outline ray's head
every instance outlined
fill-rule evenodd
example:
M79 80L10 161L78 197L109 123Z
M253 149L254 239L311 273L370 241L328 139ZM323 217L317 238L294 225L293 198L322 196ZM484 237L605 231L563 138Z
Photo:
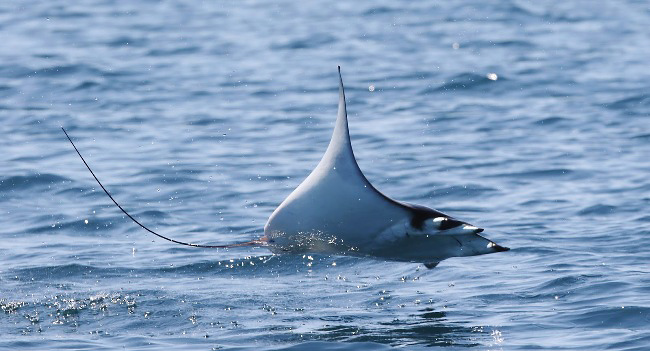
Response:
M439 262L447 258L480 255L510 250L480 235L484 230L465 222L455 219L435 210L422 206L402 203L406 209L410 211L410 217L407 222L398 224L386 231L388 238L380 249L376 251L377 255L388 259L426 263Z

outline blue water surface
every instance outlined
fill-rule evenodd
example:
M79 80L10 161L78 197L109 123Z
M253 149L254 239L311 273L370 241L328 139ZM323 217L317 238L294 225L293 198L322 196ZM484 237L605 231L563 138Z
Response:
M171 1L84 0L80 1L2 1L0 9L0 349L159 350L388 350L393 348L456 350L647 350L650 344L650 75L650 5L644 1L427 1L419 2ZM337 106L337 65L341 65L347 89L351 136L360 167L375 186L393 198L433 207L486 229L485 236L513 249L505 253L447 260L431 271L418 264L331 256L272 256L263 248L213 250L176 246L144 232L112 205L76 155L59 127L64 125L98 175L128 211L151 228L180 240L211 245L258 238L270 213L304 179L323 154L332 131Z

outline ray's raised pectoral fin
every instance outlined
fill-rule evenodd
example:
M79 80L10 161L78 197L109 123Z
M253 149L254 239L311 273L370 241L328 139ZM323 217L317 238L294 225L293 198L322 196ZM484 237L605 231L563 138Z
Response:
M339 79L339 96L337 117L333 133L329 144L321 160L312 173L322 174L333 173L338 173L345 177L347 181L354 182L361 187L366 186L370 184L358 166L352 147L349 130L346 104L345 91L339 65L338 69Z

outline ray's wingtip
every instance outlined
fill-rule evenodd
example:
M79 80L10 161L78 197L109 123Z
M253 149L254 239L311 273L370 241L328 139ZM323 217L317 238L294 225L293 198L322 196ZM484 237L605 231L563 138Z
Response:
M494 247L493 247L496 252L503 252L510 251L510 248L508 247L506 247L496 244L495 243Z

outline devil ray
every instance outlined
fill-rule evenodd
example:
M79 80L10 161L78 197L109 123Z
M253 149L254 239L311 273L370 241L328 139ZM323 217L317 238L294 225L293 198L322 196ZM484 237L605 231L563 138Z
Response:
M471 256L509 250L479 235L482 229L451 217L438 211L426 207L393 200L376 189L366 178L357 164L353 151L349 133L344 88L339 68L339 93L338 114L333 134L327 150L319 163L311 173L273 212L264 228L265 240L273 253L323 253L373 257L397 261L424 262L430 267L447 258L461 256Z
M147 231L163 239L182 245L205 248L225 248L245 246L265 246L275 254L318 253L370 257L395 261L422 262L429 268L435 267L440 261L452 257L479 255L510 250L479 235L483 229L424 206L394 200L378 191L366 178L357 164L352 148L348 126L344 89L339 66L339 95L338 114L333 134L327 150L318 165L309 175L272 213L264 228L264 236L258 240L226 245L210 245L194 244L171 239L148 228L127 212L101 183L64 129L64 133L85 165L102 189L112 201L128 218Z

